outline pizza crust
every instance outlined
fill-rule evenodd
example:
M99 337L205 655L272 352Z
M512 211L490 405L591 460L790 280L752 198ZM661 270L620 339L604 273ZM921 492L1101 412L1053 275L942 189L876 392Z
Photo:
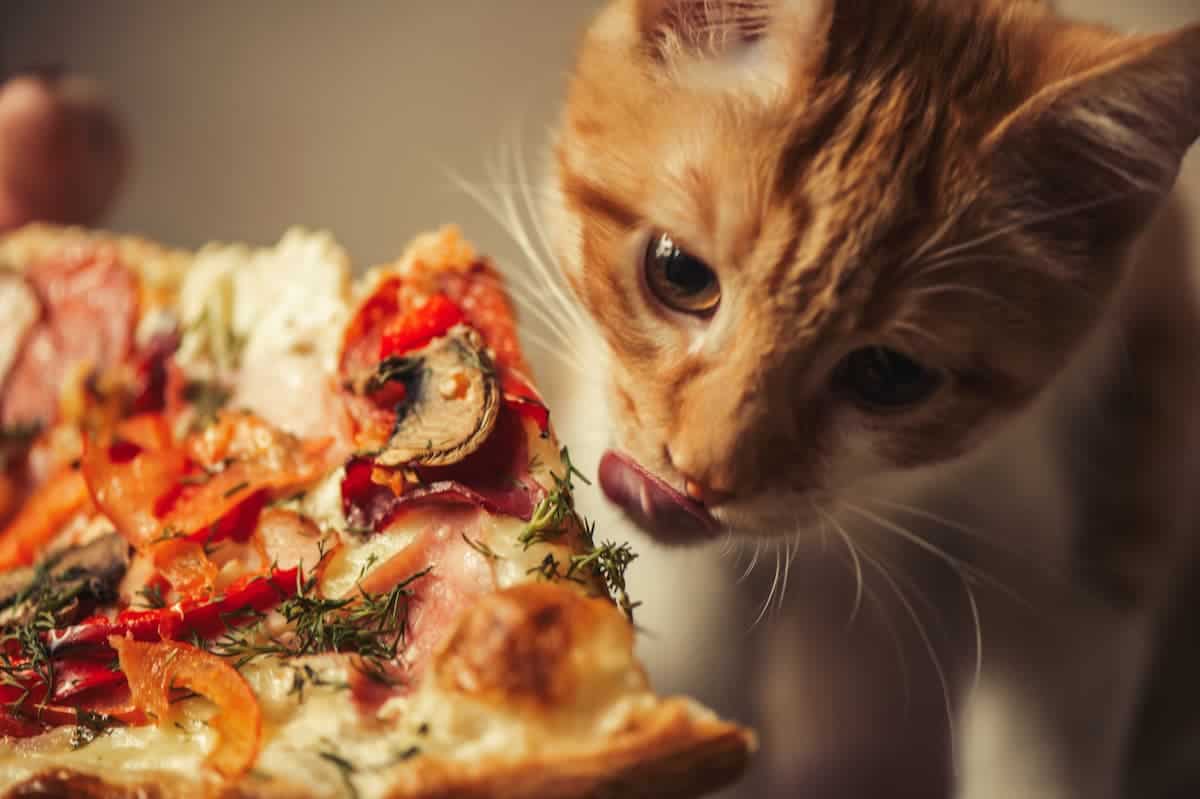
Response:
M435 730L454 737L455 716L468 729L515 722L533 739L513 744L526 750L513 756L457 757L453 753L420 755L384 774L387 799L602 799L606 797L680 799L702 796L731 783L742 773L755 746L754 734L718 719L689 699L654 697L633 655L633 640L628 623L609 602L584 596L562 585L527 584L483 598L464 615L455 632L435 658L432 674L410 705L411 713L423 719L440 707L445 712L432 723ZM276 779L266 780L252 775L235 786L221 787L202 783L181 784L177 775L152 776L135 784L110 783L79 771L56 770L37 775L11 788L4 798L78 796L102 798L215 796L250 799L285 799L312 796L311 790Z
M599 799L609 797L680 799L703 796L732 783L744 770L756 743L753 732L723 721L690 699L657 697L635 657L633 629L613 602L588 597L581 586L568 582L519 584L482 597L459 618L454 632L437 652L419 689L390 716L383 712L377 725L428 718L432 739L420 754L373 777L369 794L398 799ZM143 771L125 777L107 765L90 770L51 768L7 787L3 798L80 797L87 799L214 797L269 799L339 794L339 785L321 792L293 773L294 784L279 774L252 773L231 786L197 773ZM142 321L155 308L175 308L195 256L138 239L73 228L35 225L0 238L0 268L16 268L65 248L108 241L142 280ZM453 227L419 239L391 268L415 279L441 271L460 271L477 257Z

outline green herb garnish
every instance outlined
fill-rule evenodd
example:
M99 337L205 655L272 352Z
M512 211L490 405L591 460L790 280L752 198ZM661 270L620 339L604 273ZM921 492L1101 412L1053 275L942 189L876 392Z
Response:
M357 770L356 766L348 760L341 756L331 751L322 751L317 753L319 757L332 764L338 771L349 795L354 799L359 799L360 794L353 782L353 776Z
M192 406L195 415L191 425L193 431L201 430L212 424L216 419L219 413L228 403L232 396L232 392L229 388L214 380L194 380L187 382L183 390L183 399Z
M298 584L296 595L283 601L276 610L289 625L288 631L277 637L262 637L262 622L230 631L209 643L209 649L218 655L235 659L235 665L239 668L261 657L296 658L325 653L343 652L356 654L362 671L372 676L384 676L386 664L397 658L405 636L409 587L432 571L428 568L413 575L386 592L373 594L360 588L355 596L333 599L316 596L316 578Z
M71 743L72 749L80 749L88 745L102 735L109 734L113 728L122 724L120 720L108 715L77 708L75 712L76 716L76 725L71 737Z
M571 556L565 567L552 553L548 553L539 564L527 571L549 581L568 580L586 584L589 578L598 579L608 590L612 597L632 621L634 609L641 603L632 602L628 594L625 575L629 564L637 557L629 545L606 542L596 546L594 526L575 511L573 500L573 478L577 477L588 486L592 483L571 463L568 451L564 446L560 454L565 468L562 476L550 472L554 485L545 498L539 502L518 540L527 549L536 544L557 540L573 528L578 531L584 545L584 553Z
M249 482L241 482L224 492L223 498L228 499L246 490L250 486Z
M551 471L550 476L554 484L548 495L538 503L518 539L526 549L536 544L558 539L568 532L572 524L581 529L586 527L584 520L573 508L573 477L577 475L586 485L591 483L571 463L568 450L564 447L559 451L564 467L564 474L560 476Z
M142 598L142 606L149 609L161 609L167 606L161 587L158 583L150 583L135 593Z
M504 558L482 542L471 538L464 533L461 533L462 539L473 549L488 559L495 561L501 560Z

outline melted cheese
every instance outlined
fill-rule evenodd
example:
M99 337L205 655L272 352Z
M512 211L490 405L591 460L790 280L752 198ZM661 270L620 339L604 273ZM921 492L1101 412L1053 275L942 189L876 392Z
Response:
M236 245L211 245L198 252L180 290L179 312L186 331L177 359L184 367L205 368L214 360L218 366L232 366L240 357L253 362L277 356L316 354L316 364L325 374L333 371L340 342L340 333L348 314L350 263L344 251L328 236L298 229L287 232L275 248L256 250Z

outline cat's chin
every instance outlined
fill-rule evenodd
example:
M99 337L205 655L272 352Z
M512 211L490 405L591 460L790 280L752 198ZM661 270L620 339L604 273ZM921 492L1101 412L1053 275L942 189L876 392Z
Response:
M663 543L681 545L705 541L720 535L726 528L704 506L688 497L624 453L610 450L602 456L598 470L599 484L606 497L623 511L628 518L644 531Z

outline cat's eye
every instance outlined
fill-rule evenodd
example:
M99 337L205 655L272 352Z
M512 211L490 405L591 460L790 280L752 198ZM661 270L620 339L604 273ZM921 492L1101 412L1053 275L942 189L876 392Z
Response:
M651 239L644 254L644 271L646 284L656 299L669 309L682 313L700 316L709 315L715 311L721 300L721 289L717 276L708 265L682 248L668 234L658 234Z
M919 403L930 397L941 386L942 378L940 373L926 368L909 356L892 349L880 347L869 347L856 350L845 357L834 373L834 381L837 388L850 396L860 405L870 410L882 411L903 409Z

